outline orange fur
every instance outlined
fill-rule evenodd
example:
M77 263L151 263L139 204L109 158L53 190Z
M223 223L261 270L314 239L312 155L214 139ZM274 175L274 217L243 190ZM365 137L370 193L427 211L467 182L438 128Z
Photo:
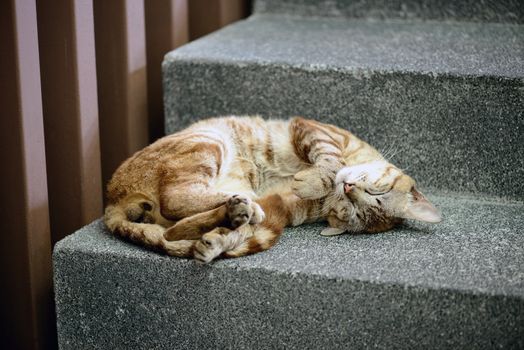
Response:
M347 131L333 126L302 118L294 118L288 121L268 121L255 117L225 117L201 121L182 131L165 137L133 155L117 169L108 185L107 192L108 204L105 215L105 222L111 231L141 244L158 249L175 256L194 256L204 261L209 261L220 255L227 257L235 257L270 249L286 226L327 219L337 216L339 221L347 217L348 207L361 202L360 198L341 194L336 178L341 169L376 161L391 166L382 168L383 175L373 177L375 185L390 181L405 193L409 193L413 181L383 159L379 152ZM361 227L370 232L381 231L391 226L377 214L376 218Z

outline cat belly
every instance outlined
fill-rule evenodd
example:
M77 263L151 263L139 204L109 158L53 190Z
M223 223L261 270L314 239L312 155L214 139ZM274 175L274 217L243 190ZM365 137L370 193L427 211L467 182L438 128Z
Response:
M258 197L252 187L247 184L245 180L242 180L233 178L229 178L226 176L218 180L215 185L216 189L221 192L233 195L236 194L242 194L252 199L257 199Z
M291 185L293 181L293 176L280 177L271 175L271 176L259 174L259 182L257 188L255 188L244 178L233 177L227 175L217 180L215 187L218 191L233 194L243 194L252 199L257 199L266 195L290 193L292 189Z
M257 192L261 197L273 194L281 194L279 195L287 194L292 192L292 188L293 176L286 177L272 177L266 180Z

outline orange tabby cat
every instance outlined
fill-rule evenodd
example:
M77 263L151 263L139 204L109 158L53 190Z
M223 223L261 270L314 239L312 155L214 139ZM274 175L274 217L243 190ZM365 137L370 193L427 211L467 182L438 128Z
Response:
M378 232L388 230L404 218L433 222L441 221L439 212L415 187L415 181L383 158L378 151L349 132L333 126L301 118L294 118L288 121L264 120L257 117L224 117L201 121L182 131L165 137L133 155L118 168L107 187L108 204L105 214L105 223L112 232L147 246L159 249L173 256L192 257L207 262L219 256L238 257L268 249L276 242L284 227L303 223L327 220L329 227L320 234L333 235L345 232Z

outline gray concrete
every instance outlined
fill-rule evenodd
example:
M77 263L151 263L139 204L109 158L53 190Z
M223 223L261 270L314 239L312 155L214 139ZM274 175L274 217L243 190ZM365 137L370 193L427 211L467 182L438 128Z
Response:
M352 131L380 149L396 151L392 161L407 170L426 187L457 191L478 192L517 199L524 197L524 86L524 26L513 25L460 23L374 23L359 21L296 19L263 15L257 16L189 44L167 55L163 65L167 132L173 132L202 117L232 114L259 114L266 117L285 117L300 115L336 124Z
M275 248L253 256L201 265L194 261L163 256L111 236L99 220L57 243L53 254L59 342L61 349L258 349L354 349L437 348L448 349L524 348L524 88L524 26L506 23L522 23L522 8L519 1L386 0L342 1L284 0L257 0L256 16L185 46L167 55L163 66L167 132L173 132L204 116L258 114L267 117L307 116L347 128L392 156L392 161L412 174L424 188L436 191L430 198L442 209L444 221L437 225L409 222L390 233L320 237L321 223L287 230ZM507 22L503 24L456 23L452 21ZM388 19L380 24L374 19Z
M492 22L517 23L524 23L524 8L522 0L388 0L263 0L255 0L254 9L256 13L284 14L296 16L343 18L363 18L377 20L428 20L451 21Z
M54 265L60 349L144 349L261 348L317 349L465 348L469 349L492 348L518 349L524 346L524 203L441 194L430 196L442 209L445 220L439 225L408 224L392 232L372 235L346 235L328 238L319 236L322 224L288 229L274 249L254 256L202 265L190 260L166 257L143 249L109 235L100 222L96 222L61 241L55 246Z

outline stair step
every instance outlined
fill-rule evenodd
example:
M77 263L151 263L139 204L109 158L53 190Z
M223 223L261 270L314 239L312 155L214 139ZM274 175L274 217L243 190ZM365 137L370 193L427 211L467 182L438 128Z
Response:
M353 0L255 0L254 13L269 14L286 14L294 16L353 18L365 18L379 20L393 19L408 20L424 20L488 22L524 23L524 7L521 0L462 0L458 1L454 0L369 0L365 1Z
M443 210L444 221L437 225L409 223L391 233L320 237L321 224L303 226L286 230L280 242L269 251L243 258L217 261L208 265L156 254L111 236L99 220L59 242L54 250L54 268L59 344L61 349L93 348L106 349L287 348L291 349L346 348L516 348L524 348L524 203L493 198L440 193L428 196Z
M393 162L404 168L427 187L517 198L524 198L524 85L524 26L507 24L445 23L380 23L257 15L245 21L228 27L167 54L163 63L166 119L166 131L173 132L202 117L235 114L259 114L265 117L285 117L300 115L339 125L352 131L380 149L397 151Z

